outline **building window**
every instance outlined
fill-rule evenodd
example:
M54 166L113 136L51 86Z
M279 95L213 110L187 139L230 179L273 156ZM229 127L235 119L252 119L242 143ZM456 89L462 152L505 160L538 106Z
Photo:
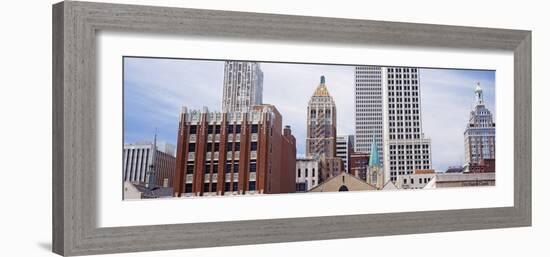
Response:
M308 170L306 167L305 172L305 177L308 177Z
M239 164L238 163L234 163L233 166L233 171L234 173L238 173L239 171Z
M253 124L251 127L251 133L258 133L258 125L257 124Z
M206 164L204 170L206 171L203 173L208 174L210 173L210 168L211 168L209 164Z
M224 191L229 192L231 188L230 186L230 182L225 182L224 187Z
M194 172L194 165L187 165L187 174L193 174Z
M195 152L195 143L189 143L189 148L188 152Z
M234 192L238 191L238 183L234 182L233 183L233 191L236 191Z
M234 143L235 147L234 151L240 151L240 142L236 142Z
M249 173L250 172L256 172L256 163L250 163Z
M299 167L298 172L298 177L301 177L301 170Z
M228 134L232 134L234 129L232 128L234 128L233 125L228 125L227 128L227 132Z
M214 164L213 169L213 173L218 173L218 164Z
M312 177L315 177L315 168L313 168L312 171Z
M257 142L251 142L251 151L256 151L257 149Z
M212 192L217 192L217 183L212 183Z
M236 125L235 132L238 134L242 133L241 132L241 125Z
M185 188L185 193L191 193L192 191L192 183L186 183Z
M251 191L255 191L256 189L256 182L254 181L250 181L248 184L248 190Z
M209 184L207 183L205 183L203 188L203 192L209 192Z
M195 125L191 125L189 131L190 129L190 134L197 134L197 126Z

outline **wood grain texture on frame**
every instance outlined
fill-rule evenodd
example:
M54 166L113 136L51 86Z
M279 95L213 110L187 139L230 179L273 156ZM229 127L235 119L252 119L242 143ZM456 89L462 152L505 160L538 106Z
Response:
M53 122L53 182L53 251L62 255L79 255L267 243L451 231L526 226L531 226L531 31L360 20L251 13L66 1L53 5ZM96 224L97 131L96 53L95 36L101 30L128 32L141 32L267 40L280 40L290 42L321 42L360 45L371 44L514 51L514 156L514 206L510 207L336 216L182 224L105 228L98 228Z

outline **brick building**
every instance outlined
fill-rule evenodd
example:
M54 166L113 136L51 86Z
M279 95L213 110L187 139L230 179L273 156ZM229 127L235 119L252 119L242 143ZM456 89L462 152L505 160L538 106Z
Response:
M250 112L210 112L205 108L202 112L197 110L188 112L184 106L180 115L176 160L176 172L174 182L174 196L228 195L266 193L266 194L295 192L296 143L289 126L282 128L282 117L276 108L271 105L256 105L251 107Z
M468 172L475 173L486 173L495 172L495 159L482 159L477 163L471 163L468 168Z
M350 154L349 169L349 173L361 179L366 181L367 172L368 170L369 158L369 154L364 152L353 152Z

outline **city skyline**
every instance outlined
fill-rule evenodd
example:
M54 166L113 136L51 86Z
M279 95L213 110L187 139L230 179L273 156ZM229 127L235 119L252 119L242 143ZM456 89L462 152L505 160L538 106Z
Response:
M143 58L125 58L124 91L124 123L125 127L124 144L151 139L157 126L160 140L175 144L176 140L178 114L182 104L191 109L201 109L204 105L211 111L221 111L221 103L224 72L224 61L214 61ZM423 132L432 139L432 152L433 168L443 172L449 165L462 165L464 160L463 145L463 134L474 99L473 91L475 82L480 82L486 96L486 106L494 112L494 91L495 80L494 71L433 69L420 69ZM271 63L261 63L261 68L264 74L263 91L263 103L276 105L283 117L283 124L291 126L297 140L297 150L299 158L305 155L305 146L307 111L307 103L318 84L320 75L324 75L329 93L333 96L337 109L337 134L355 134L353 89L354 85L354 66ZM448 110L452 110L453 115L449 115Z

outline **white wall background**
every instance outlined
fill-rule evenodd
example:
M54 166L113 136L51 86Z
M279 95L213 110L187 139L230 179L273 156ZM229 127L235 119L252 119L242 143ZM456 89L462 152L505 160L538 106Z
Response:
M550 92L546 72L548 66L546 60L550 55L550 28L544 21L548 21L547 8L544 1L459 1L396 0L388 1L304 1L288 0L266 1L243 0L187 1L172 1L164 0L156 3L198 8L304 15L427 23L521 29L533 30L533 228L520 228L381 237L244 246L123 254L122 256L292 256L302 255L336 256L353 254L374 255L451 256L509 256L513 255L548 256L546 245L550 231L549 186L550 176L545 162L546 152L544 146L549 143L550 123L545 112L550 106L546 98ZM0 210L0 256L51 256L51 159L51 5L54 1L31 1L10 1L3 4L0 21L2 39L0 45L1 76L0 111L1 122L0 134L3 144L1 148L0 171L2 175ZM136 3L143 3L147 1L132 0Z

